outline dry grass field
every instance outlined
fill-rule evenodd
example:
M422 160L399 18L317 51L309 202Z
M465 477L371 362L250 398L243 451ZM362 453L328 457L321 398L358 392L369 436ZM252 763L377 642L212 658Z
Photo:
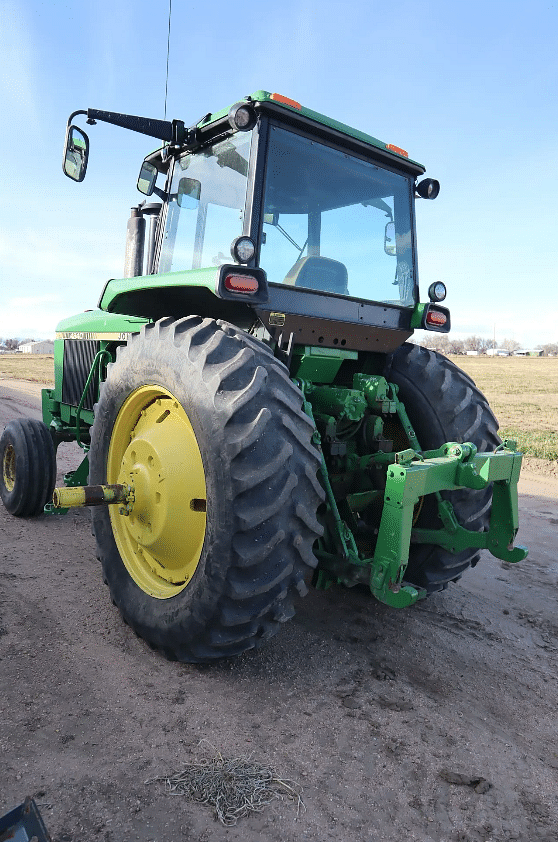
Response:
M0 355L0 379L18 379L41 383L47 386L54 386L54 357L50 355L17 354L4 354Z
M515 439L523 452L527 455L550 460L558 460L558 358L525 358L517 357L499 358L458 356L451 359L472 377L488 399L500 423L500 433L503 438ZM0 378L28 380L53 385L53 357L45 355L9 354L0 356Z
M548 357L502 357L498 358L458 356L452 358L455 363L472 377L488 399L500 423L500 437L516 440L520 449L527 455L550 460L558 460L558 358Z

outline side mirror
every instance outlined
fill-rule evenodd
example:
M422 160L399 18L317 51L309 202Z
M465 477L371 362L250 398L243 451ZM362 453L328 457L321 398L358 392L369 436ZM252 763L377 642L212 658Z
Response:
M70 124L67 129L64 151L63 162L63 171L65 175L77 182L81 182L85 177L87 168L89 149L89 140L86 134L77 127Z
M177 202L180 208L195 209L200 199L201 191L201 182L195 179L184 177L180 179L178 187Z
M157 169L151 162L144 161L141 168L137 183L137 188L139 192L147 196L151 196L154 191L156 181L158 173Z
M384 244L384 250L387 255L392 256L396 256L395 222L388 222L385 227Z

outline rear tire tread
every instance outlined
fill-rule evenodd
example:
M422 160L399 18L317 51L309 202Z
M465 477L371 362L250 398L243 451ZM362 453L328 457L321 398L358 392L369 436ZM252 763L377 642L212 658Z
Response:
M162 374L169 371L171 361L187 385L184 399L192 402L185 408L208 452L200 444L206 475L218 461L231 498L227 505L228 526L209 526L201 561L191 583L177 596L163 601L148 597L129 577L114 543L109 518L101 507L92 513L95 534L111 594L130 626L157 649L182 661L202 662L239 653L256 646L272 635L293 613L292 599L302 591L301 582L318 563L311 547L323 531L315 514L325 495L316 477L321 457L311 443L313 425L302 409L302 394L289 378L287 370L264 345L226 322L191 316L174 322L168 318L147 326L120 349L103 385L92 429L90 484L105 483L107 441L118 409L132 389L139 387L138 372L143 367L148 377L158 366ZM168 382L156 381L173 391Z

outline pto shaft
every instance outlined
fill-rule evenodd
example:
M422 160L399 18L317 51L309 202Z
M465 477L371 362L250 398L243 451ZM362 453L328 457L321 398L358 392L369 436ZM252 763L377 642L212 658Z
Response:
M53 506L56 508L66 508L92 506L122 503L126 503L130 496L130 489L126 486L118 484L112 485L104 485L55 488L53 492Z

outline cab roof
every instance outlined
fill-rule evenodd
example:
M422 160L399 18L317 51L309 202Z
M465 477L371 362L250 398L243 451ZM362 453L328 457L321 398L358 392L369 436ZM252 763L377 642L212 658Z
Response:
M296 122L296 117L311 121L335 133L340 133L346 137L375 148L391 155L401 164L407 164L407 168L418 174L425 172L425 167L420 163L409 158L407 153L399 147L392 144L387 144L380 140L359 130L310 109L291 99L280 94L259 90L243 99L266 110L283 112L284 116L288 115ZM220 120L228 114L229 108L209 115L197 125L206 126L216 121Z

